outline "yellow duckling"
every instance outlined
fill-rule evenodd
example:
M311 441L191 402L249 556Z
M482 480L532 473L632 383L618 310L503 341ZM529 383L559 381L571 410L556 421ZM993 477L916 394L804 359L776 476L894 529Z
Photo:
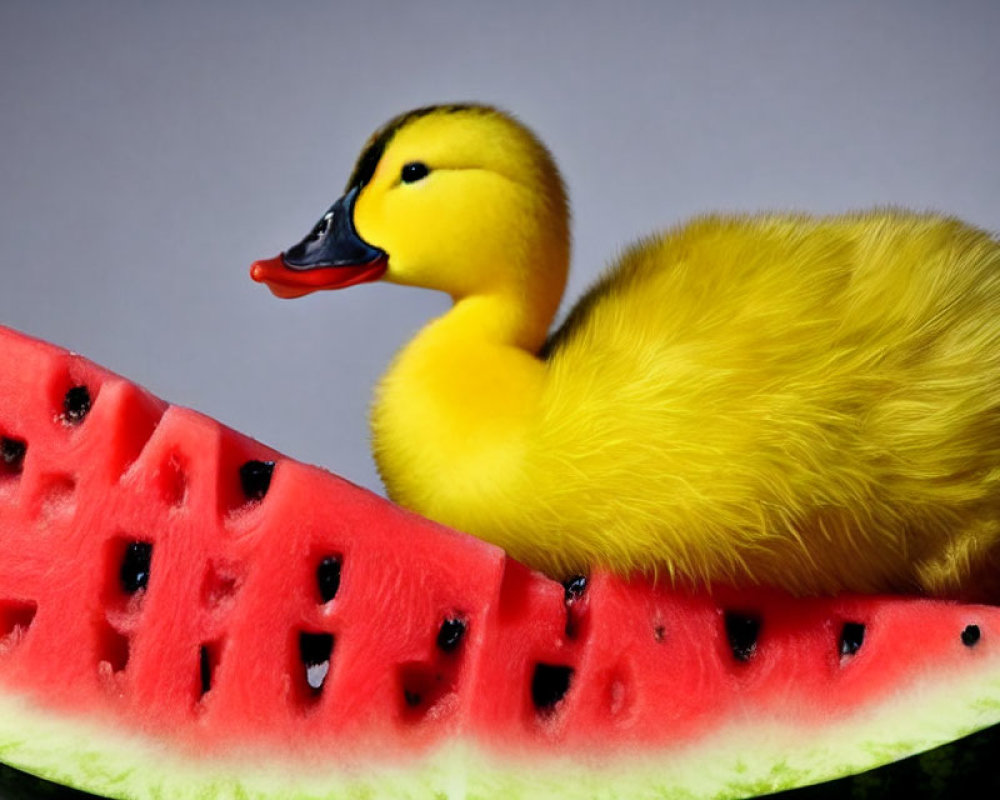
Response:
M427 326L400 352L378 388L372 415L375 458L391 498L418 512L496 543L518 559L560 577L600 564L622 572L646 570L699 581L762 582L799 592L912 591L971 597L1000 595L1000 242L954 219L892 210L822 218L795 215L709 216L643 240L629 250L550 336L548 332L563 292L569 260L568 210L560 174L544 146L516 120L488 106L427 107L394 118L370 139L340 198L303 241L275 259L255 263L251 274L283 298L375 279L447 291L455 305Z

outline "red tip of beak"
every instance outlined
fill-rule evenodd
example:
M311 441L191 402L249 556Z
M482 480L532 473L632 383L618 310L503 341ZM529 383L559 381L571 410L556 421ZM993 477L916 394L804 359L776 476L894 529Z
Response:
M250 275L253 280L257 282L265 282L266 269L264 261L257 261L250 267Z
M291 284L281 277L290 272L285 265L281 255L273 258L254 262L250 269L250 275L253 280L260 283L265 283L273 294L280 298L289 299L299 297L310 293L315 288L310 286L298 286Z
M378 280L386 271L387 261L384 256L368 264L331 267L320 267L305 269L290 269L280 255L273 258L254 262L250 269L250 276L254 281L265 283L274 295L283 298L299 297L317 290L342 288L364 282Z

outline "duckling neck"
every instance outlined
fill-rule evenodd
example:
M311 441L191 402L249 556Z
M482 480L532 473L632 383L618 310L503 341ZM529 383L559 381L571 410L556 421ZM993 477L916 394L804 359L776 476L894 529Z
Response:
M457 527L466 527L462 507L484 501L484 494L499 498L520 470L526 428L535 415L544 375L544 363L533 354L540 347L548 321L527 319L520 298L482 295L458 299L450 311L430 323L404 348L382 380L373 410L372 423L376 463L391 497L406 506Z

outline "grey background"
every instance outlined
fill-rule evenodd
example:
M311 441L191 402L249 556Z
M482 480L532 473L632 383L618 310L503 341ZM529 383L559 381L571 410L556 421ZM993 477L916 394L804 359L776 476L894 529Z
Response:
M368 450L366 411L371 387L393 353L425 320L448 307L445 298L426 291L377 284L281 302L247 278L248 264L296 242L340 191L358 149L372 128L399 111L430 102L478 99L512 109L546 139L563 168L574 204L575 266L567 298L575 298L621 247L635 237L708 210L798 209L824 213L888 203L943 210L995 231L1000 223L1000 1L862 2L857 1L537 3L283 2L161 3L1 0L0 16L0 322L77 350L176 403L197 408L299 459L319 464L380 491Z

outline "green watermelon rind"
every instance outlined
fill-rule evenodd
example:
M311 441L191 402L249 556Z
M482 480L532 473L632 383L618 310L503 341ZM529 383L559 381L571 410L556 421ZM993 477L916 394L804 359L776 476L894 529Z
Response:
M752 797L854 774L933 748L1000 722L1000 657L992 654L956 669L952 677L928 670L882 701L843 719L798 725L767 716L767 711L746 707L742 719L701 738L662 750L589 760L559 753L558 744L529 758L498 755L471 741L454 741L407 765L379 763L378 754L349 772L336 768L336 754L331 754L328 766L314 759L276 758L272 752L246 752L241 756L186 757L164 741L41 710L24 697L0 696L0 761L52 781L117 798L136 800L246 800L280 797L295 800L424 800L656 800Z

